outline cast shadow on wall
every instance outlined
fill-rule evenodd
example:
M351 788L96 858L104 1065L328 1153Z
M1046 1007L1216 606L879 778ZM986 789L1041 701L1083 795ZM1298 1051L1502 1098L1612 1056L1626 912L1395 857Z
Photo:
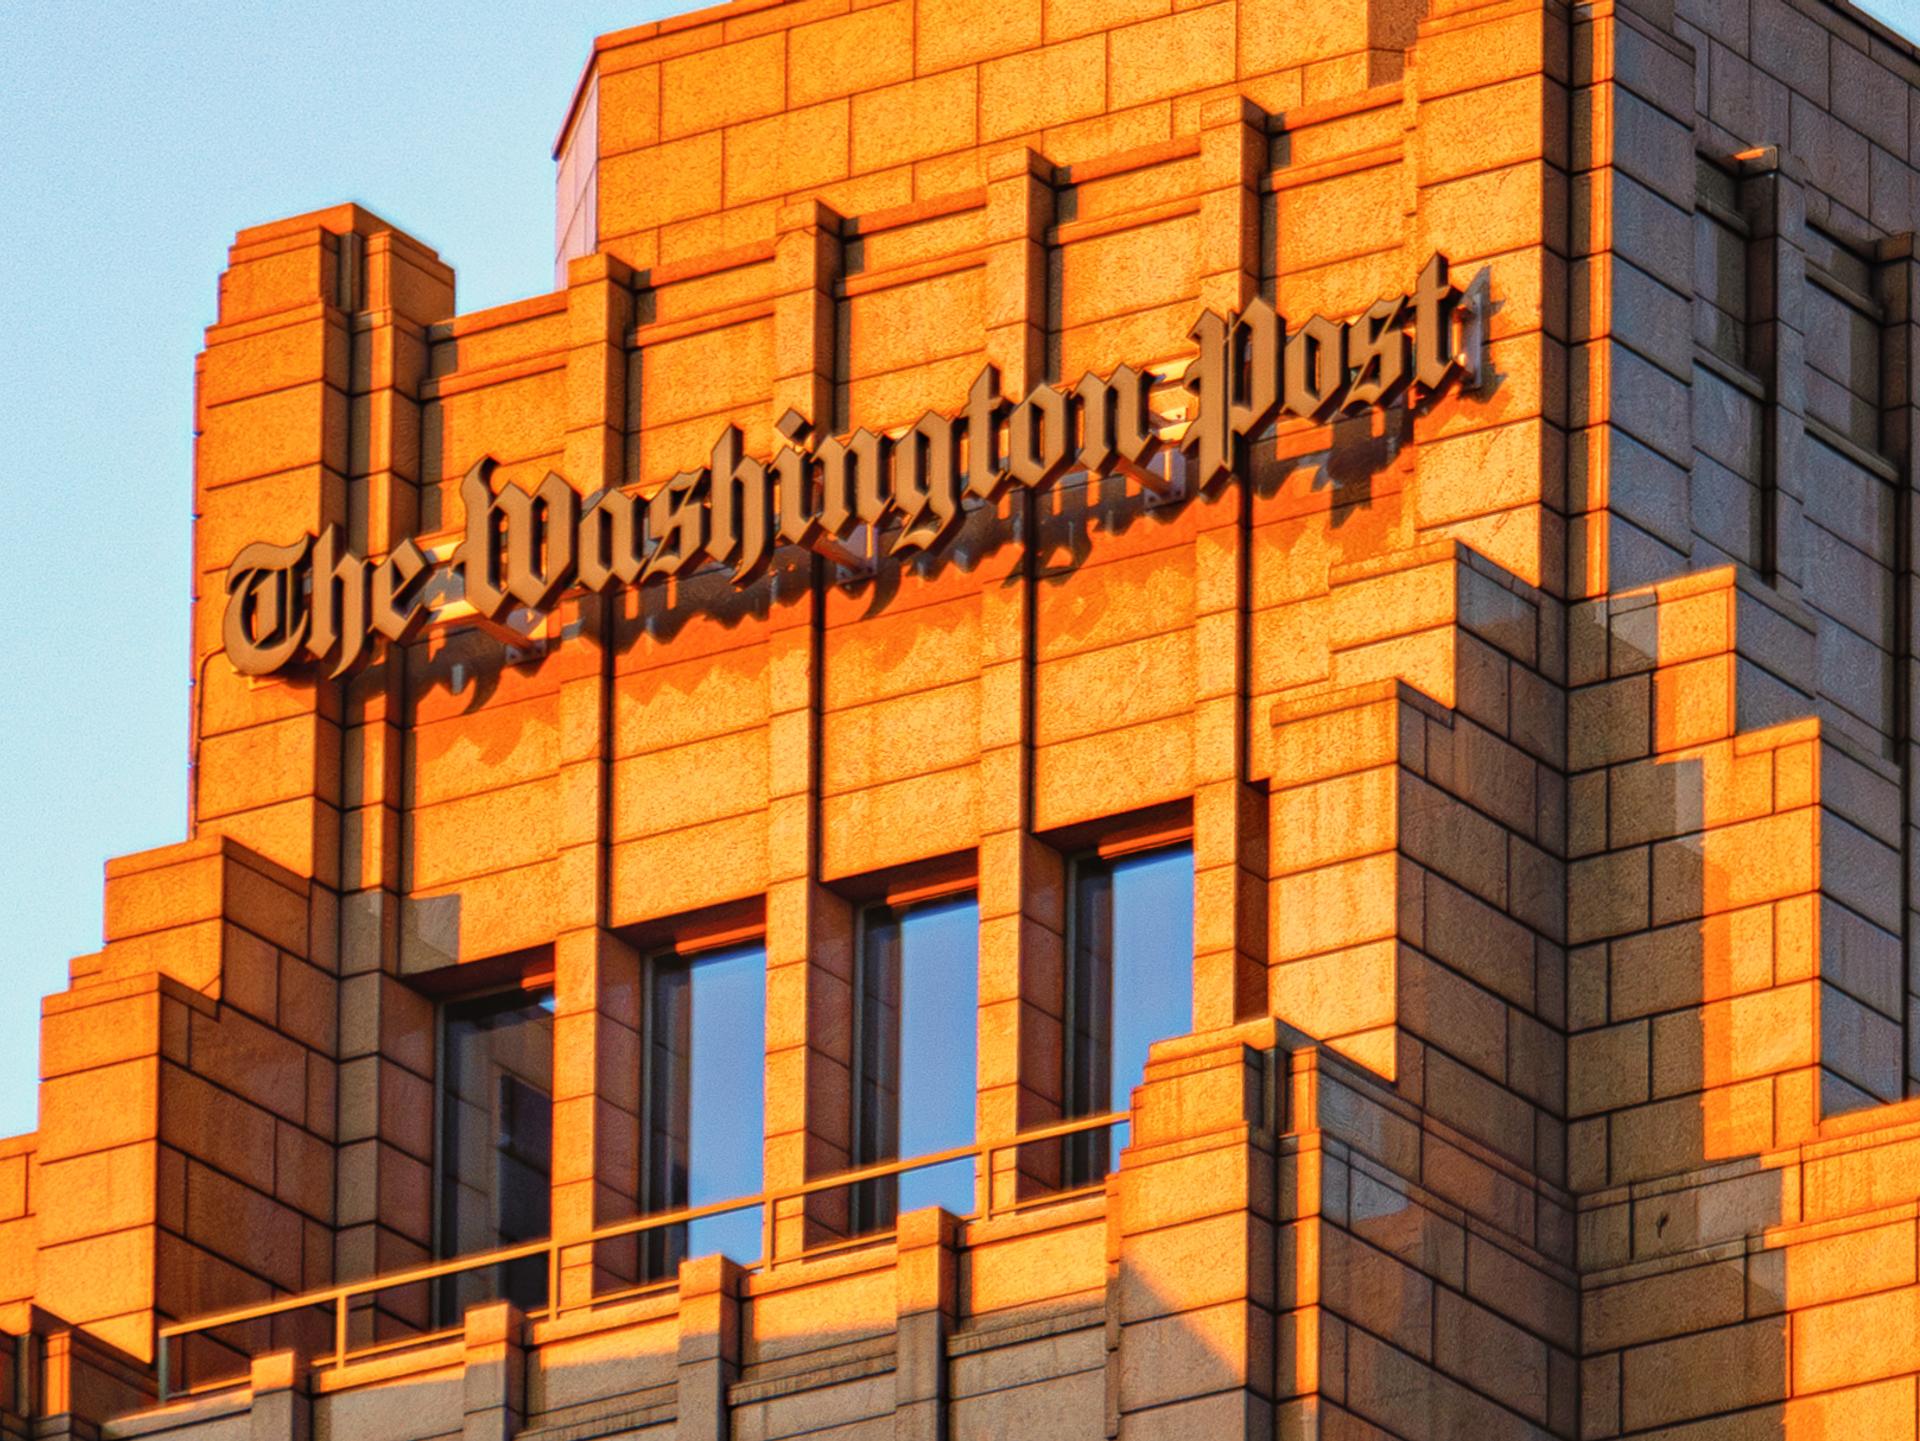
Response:
M1809 1217L1795 1144L1817 1138L1823 1116L1819 732L1812 720L1738 731L1736 636L1743 596L1731 568L1618 595L1571 614L1569 746L1566 1156L1569 1187L1581 1197L1578 1233L1585 1435L1636 1434L1738 1412L1740 1435L1796 1441L1893 1433L1887 1395L1874 1389L1805 1397L1826 1384L1807 1361L1809 1319L1786 1312L1852 1293L1792 1250L1794 1229Z
M998 571L993 584L1019 584L1029 564L1036 575L1067 573L1092 558L1102 536L1121 537L1143 525L1171 525L1195 505L1258 509L1288 487L1301 493L1299 504L1327 511L1336 531L1372 503L1378 478L1392 471L1408 472L1414 419L1404 400L1380 410L1268 428L1248 442L1247 475L1201 494L1182 482L1171 494L1157 494L1119 478L1070 473L1041 493L1014 490L994 505L968 500L955 535L936 549L896 556L889 553L898 531L853 536L854 549L881 557L862 573L790 547L779 553L765 578L745 588L734 587L724 566L710 565L678 578L613 593L615 652L625 654L644 638L658 645L670 642L690 624L712 621L729 628L766 619L773 608L816 586L868 616L883 613L916 585L937 586L951 571L965 576L986 568ZM568 632L606 625L597 602L576 606L563 601L569 617L560 637L517 646L460 631L426 644L430 660L411 662L413 686L441 687L464 696L469 710L485 704L500 683L500 671L537 665ZM1504 377L1479 375L1474 382L1475 405L1498 404ZM1467 294L1485 313L1475 323L1481 336L1493 311L1484 270ZM436 525L442 517L443 487L427 487L422 503ZM1170 453L1160 468L1170 475L1185 471L1183 457ZM1032 551L1023 562L1006 560L1008 545Z

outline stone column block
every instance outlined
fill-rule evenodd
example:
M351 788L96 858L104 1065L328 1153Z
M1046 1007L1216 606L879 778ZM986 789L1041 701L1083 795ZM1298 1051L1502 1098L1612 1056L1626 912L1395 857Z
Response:
M684 1441L723 1441L731 1434L726 1390L738 1378L740 1359L740 1296L743 1273L738 1265L723 1256L710 1256L682 1262L680 1277L679 1339L675 1377L678 1402L676 1436Z
M469 1309L465 1319L464 1414L463 1441L508 1441L524 1424L526 1405L525 1319L511 1303L501 1302Z
M312 1407L306 1363L296 1351L281 1351L253 1357L250 1373L251 1405L249 1420L251 1441L307 1441L312 1429Z

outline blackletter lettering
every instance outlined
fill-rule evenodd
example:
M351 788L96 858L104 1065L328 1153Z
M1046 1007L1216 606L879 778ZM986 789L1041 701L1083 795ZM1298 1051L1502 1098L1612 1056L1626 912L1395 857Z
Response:
M1230 472L1234 458L1234 438L1229 425L1228 323L1212 311L1206 311L1188 333L1198 346L1198 353L1185 370L1181 383L1194 397L1192 412L1182 446L1190 454L1196 485L1206 489Z
M462 481L461 495L466 512L466 532L454 558L463 571L468 603L485 618L499 622L516 604L538 610L546 610L573 578L573 548L578 525L578 497L564 478L550 471L533 496L510 483L494 495L489 480L497 464L488 456L471 467Z
M1412 371L1411 342L1404 329L1405 296L1376 301L1351 328L1348 359L1356 374L1349 389L1346 408L1350 410L1393 404L1410 380Z
M1437 252L1427 263L1420 275L1416 292L1416 380L1426 394L1430 395L1442 388L1460 360L1454 345L1454 315L1461 293L1450 284L1448 260Z
M642 574L642 582L656 577L673 578L698 557L705 544L706 509L703 494L708 474L704 470L680 472L662 485L648 501L648 532L653 548Z
M622 491L612 488L602 493L586 510L581 518L578 535L576 565L579 580L588 590L598 593L616 581L629 586L639 579L643 563L639 501Z
M460 481L467 526L451 563L464 574L467 600L478 615L498 623L516 606L545 612L576 582L592 592L683 574L706 557L731 568L733 583L747 586L767 573L776 545L801 545L858 574L871 571L878 547L848 543L862 526L879 536L897 519L896 553L930 550L949 541L964 523L966 498L994 505L1012 483L1043 490L1075 466L1090 476L1120 475L1167 498L1182 494L1188 480L1208 489L1241 469L1248 445L1282 413L1320 424L1339 414L1435 395L1467 366L1460 317L1481 307L1451 283L1447 258L1434 254L1409 295L1384 298L1344 324L1315 315L1292 334L1271 301L1258 297L1234 314L1202 313L1189 332L1197 351L1179 381L1190 394L1181 448L1191 465L1156 471L1161 445L1151 397L1159 377L1121 364L1105 381L1089 371L1069 390L1043 384L1010 405L994 365L979 370L958 416L928 410L900 440L862 428L845 437L818 437L809 419L790 408L774 427L784 442L769 461L747 456L739 427L727 425L711 449L709 467L675 474L645 500L614 487L584 508L566 479L550 471L532 493L511 483L493 491L494 458L482 456ZM304 653L340 677L364 658L374 633L400 644L416 638L431 616L426 600L433 563L416 541L404 539L377 565L350 552L337 525L292 546L249 545L229 569L222 641L239 673L269 675Z
M1106 382L1089 373L1075 389L1081 415L1081 444L1077 464L1090 475L1120 474L1159 489L1163 478L1148 469L1158 446L1149 417L1147 401L1154 377L1122 364Z
M565 478L549 470L537 491L524 502L518 487L506 487L501 498L508 518L508 592L525 607L546 611L574 579L574 545L578 527L578 495Z
M948 539L961 521L959 470L959 424L930 410L921 418L894 451L894 497L902 513L903 527L892 547L895 552L931 549Z
M307 616L298 585L314 540L310 536L282 547L256 541L242 549L228 570L227 589L230 599L222 622L223 647L239 674L255 676L269 675L288 663L305 637Z
M425 579L431 568L426 554L411 537L400 541L374 571L372 591L371 620L373 628L394 644L406 644L417 638L430 618L423 601Z
M846 441L830 438L818 447L823 495L821 524L828 536L844 538L859 524L877 525L884 517L889 499L887 465L891 441L862 428Z
M330 524L315 541L312 556L307 651L314 659L323 661L331 654L338 653L329 678L339 678L358 660L366 641L370 595L370 579L368 562L345 549L339 526Z
M1285 338L1285 322L1265 299L1257 297L1228 328L1229 426L1233 437L1244 440L1253 436L1273 418L1280 400L1281 349Z
M1012 479L1027 488L1037 488L1051 483L1066 471L1070 456L1070 410L1067 396L1049 385L1036 386L1013 411L1008 426L1008 469Z
M1316 314L1287 341L1285 391L1287 411L1304 419L1324 420L1337 408L1347 377L1344 328Z
M772 485L764 464L741 455L741 434L736 426L728 425L713 449L710 460L710 514L706 550L719 564L734 563L733 582L740 585L749 584L763 575L771 559Z
M780 543L811 547L821 531L821 520L815 504L811 457L800 448L812 428L797 410L788 409L775 427L790 443L779 450L774 462L779 514L777 536Z
M966 412L965 432L968 452L967 490L970 495L989 503L997 500L1009 478L1000 453L999 428L1007 406L1000 393L1000 379L997 367L988 364L977 376L969 391Z

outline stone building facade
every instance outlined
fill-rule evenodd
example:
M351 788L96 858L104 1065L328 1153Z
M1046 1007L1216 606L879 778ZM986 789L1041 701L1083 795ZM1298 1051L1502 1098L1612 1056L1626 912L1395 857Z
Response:
M0 1143L0 1435L187 1438L736 1437L1915 1438L1920 1390L1920 1035L1915 1016L1915 494L1920 418L1920 52L1844 4L1806 0L740 0L598 40L561 134L555 291L463 316L449 266L389 223L349 205L241 232L199 363L190 840L108 865L103 944L43 1006L39 1130ZM898 1168L862 1132L872 908L970 896L975 1014L946 1017L941 1051L973 1056L967 1208L867 1202ZM729 1063L758 1082L758 1252L714 1256L655 1218L660 977L682 958L747 946L765 1008ZM1091 865L1172 846L1191 856L1191 1028L1156 1039L1107 1167L1070 1156L1115 1119L1076 1090L1075 899ZM495 1150L547 1171L509 1260L450 1282L452 1024L474 997L545 997L539 1115L494 1111ZM961 417L986 366L1009 403ZM1004 419L1007 476L993 481L981 440Z

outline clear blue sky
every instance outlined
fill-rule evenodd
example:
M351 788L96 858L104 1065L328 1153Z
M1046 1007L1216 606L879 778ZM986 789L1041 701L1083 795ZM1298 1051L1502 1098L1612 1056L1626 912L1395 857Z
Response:
M555 178L549 149L595 35L692 7L653 0L468 0L440 4L38 0L0 0L0 425L4 425L0 606L13 628L0 645L0 973L0 1136L35 1128L38 997L64 986L68 959L101 947L102 868L107 858L177 841L185 835L192 362L215 309L217 279L236 229L347 200L359 201L438 250L456 269L463 311L551 290Z
M108 857L172 842L184 836L192 359L214 311L216 277L237 228L346 200L358 200L433 246L457 268L463 311L550 289L554 174L548 149L593 35L690 7L653 0L467 0L443 5L230 3L0 0L0 414L6 445L0 492L5 515L0 706L0 960L8 985L0 1009L0 1136L33 1128L39 995L63 987L67 959L100 946L101 868ZM1878 0L1873 9L1911 34L1920 31L1920 0Z

